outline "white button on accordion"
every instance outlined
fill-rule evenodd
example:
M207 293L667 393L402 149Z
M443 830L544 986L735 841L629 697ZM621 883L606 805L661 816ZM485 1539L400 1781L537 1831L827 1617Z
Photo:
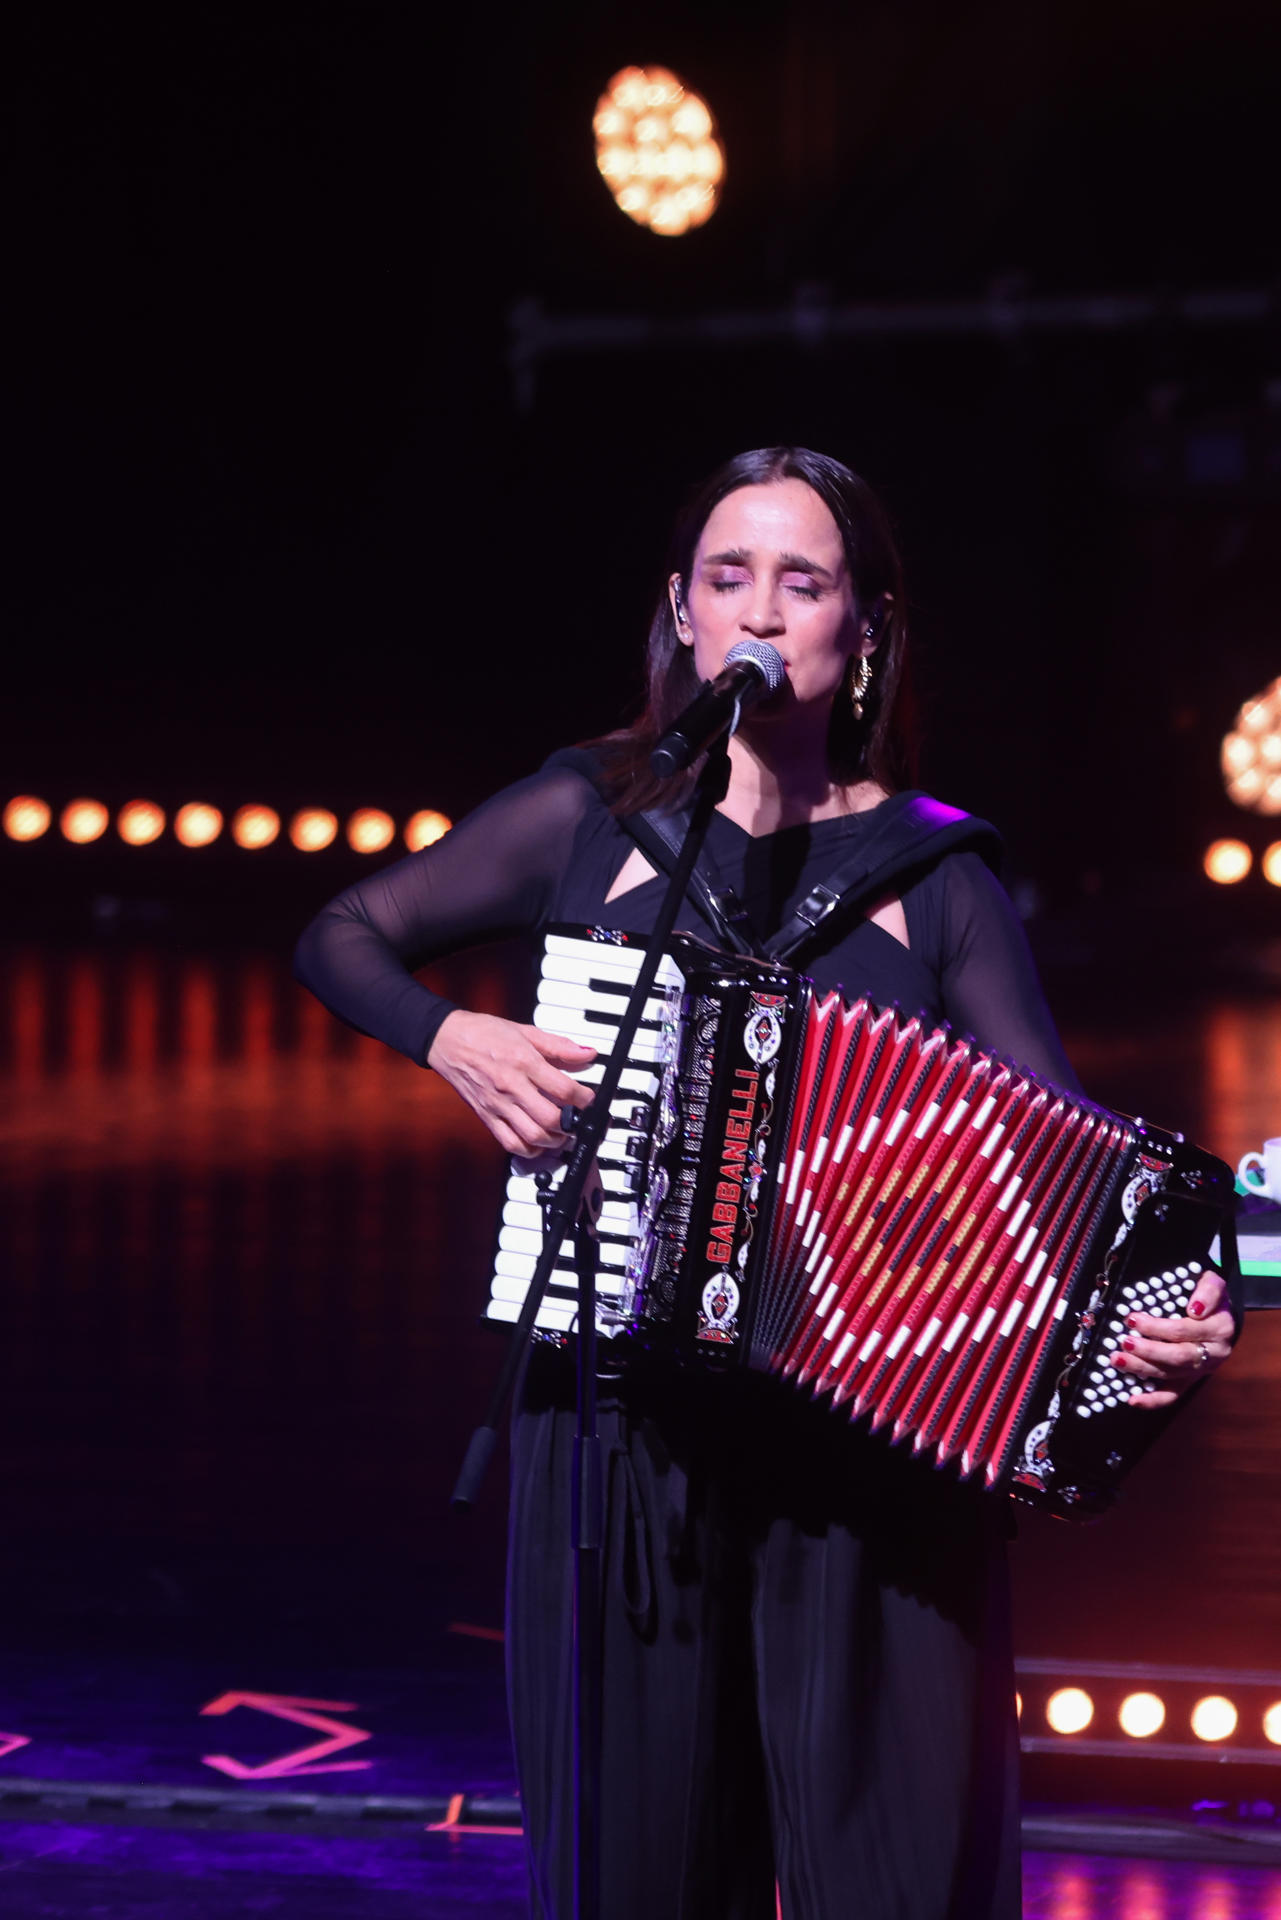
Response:
M1161 1422L1124 1405L1140 1383L1109 1365L1130 1311L1183 1312L1232 1204L1232 1172L1220 1161L1173 1136L1101 1109L946 1031L816 989L799 973L673 937L616 1096L599 1164L605 1192L597 1284L597 1328L608 1339L669 1351L681 1362L742 1363L771 1372L967 1476L1074 1517L1102 1510ZM548 934L534 1021L544 1029L587 1041L607 1056L646 943L605 929L557 929ZM513 1174L509 1183L487 1317L515 1321L542 1246L542 1195L559 1180ZM571 1242L564 1242L535 1326L544 1338L563 1340L575 1327L577 1286ZM579 1077L600 1081L600 1060Z

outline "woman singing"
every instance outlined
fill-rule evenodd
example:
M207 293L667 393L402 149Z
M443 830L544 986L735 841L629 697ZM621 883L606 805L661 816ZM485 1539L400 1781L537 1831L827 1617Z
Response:
M777 1881L786 1920L1009 1920L1020 1912L1016 1732L1001 1505L764 1374L689 1376L641 1354L600 1383L606 1493L602 1912L622 1920L773 1920ZM729 743L729 785L708 833L707 865L764 939L885 820L902 777L905 604L899 563L884 514L865 483L836 461L798 448L741 454L708 480L676 527L668 579L649 633L649 705L636 726L563 756L488 801L440 843L345 891L310 925L298 948L298 975L336 1014L442 1074L512 1155L563 1147L561 1108L592 1098L573 1075L592 1051L528 1026L455 1007L415 981L412 968L478 941L564 922L648 932L665 884L627 830L627 816L685 798L649 776L650 749L738 640L769 641L787 669L781 692L750 710ZM1038 988L1020 925L982 854L985 830L974 822L971 843L906 866L900 883L856 918L833 912L794 962L818 984L947 1023L1059 1085L1075 1084ZM571 1355L543 1345L534 1352L513 1424L508 1641L510 1695L536 1916L566 1920L573 1898L570 1469L575 1380ZM1139 1320L1116 1365L1161 1384L1145 1404L1163 1405L1226 1356L1233 1329L1220 1280L1203 1276L1187 1320ZM691 897L677 925L712 942L718 933Z

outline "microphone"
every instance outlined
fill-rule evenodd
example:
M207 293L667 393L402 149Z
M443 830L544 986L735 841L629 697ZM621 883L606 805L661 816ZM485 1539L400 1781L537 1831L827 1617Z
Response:
M737 730L743 710L780 690L786 676L783 660L775 647L765 641L743 640L730 647L721 672L704 686L651 753L651 769L657 777L665 779L681 771L723 735Z

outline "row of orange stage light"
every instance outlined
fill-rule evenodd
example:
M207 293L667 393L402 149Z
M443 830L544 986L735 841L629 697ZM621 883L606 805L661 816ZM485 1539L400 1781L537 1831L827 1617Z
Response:
M1250 847L1243 841L1233 838L1223 838L1215 841L1208 847L1203 858L1203 868L1208 878L1221 885L1230 885L1245 880L1254 866L1254 856ZM1281 887L1281 839L1270 844L1260 857L1259 866L1263 878L1272 885Z
M337 842L341 830L349 848L361 854L375 854L390 848L397 837L397 825L390 813L369 806L355 810L342 826L335 812L317 807L298 809L285 823L277 810L262 804L246 804L233 811L229 823L220 808L204 802L190 802L176 809L171 822L160 804L139 798L120 807L115 814L115 831L122 843L138 847L155 844L171 829L174 839L185 848L200 848L216 843L226 830L236 846L249 851L271 847L283 834L299 852L320 852ZM84 846L102 840L113 823L109 808L99 800L80 797L63 806L57 816L57 828L64 840ZM11 798L0 815L4 834L13 842L34 842L44 837L54 825L54 810L43 800L29 794ZM411 852L432 844L450 830L451 819L436 810L421 809L406 820L400 835Z
M1253 1731L1242 1723L1241 1709L1224 1694L1204 1694L1180 1711L1178 1718L1199 1741L1210 1745L1231 1739L1235 1734ZM1115 1707L1116 1722L1122 1732L1134 1739L1147 1739L1160 1732L1176 1737L1185 1729L1171 1721L1171 1711L1166 1700L1155 1691L1141 1690L1127 1693ZM1100 1720L1093 1695L1080 1685L1058 1687L1043 1703L1044 1720L1053 1732L1063 1735L1081 1734L1089 1729L1105 1734L1107 1725ZM1281 1698L1261 1707L1258 1730L1271 1745L1281 1748ZM1021 1695L1018 1699L1020 1720L1025 1710Z

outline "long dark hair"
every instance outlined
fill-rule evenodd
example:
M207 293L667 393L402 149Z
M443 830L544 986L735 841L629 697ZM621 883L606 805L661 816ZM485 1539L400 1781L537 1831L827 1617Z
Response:
M906 613L901 563L885 511L867 482L836 459L799 447L775 447L744 452L729 460L694 491L675 523L663 584L650 626L647 654L648 704L633 725L587 743L599 757L604 788L618 813L681 804L698 768L662 783L648 767L651 750L699 689L692 649L680 644L666 584L673 573L687 585L702 530L719 501L740 488L798 478L825 502L839 529L856 604L868 611L885 595L892 596L874 658L874 671L861 722L856 721L848 699L835 700L827 745L831 777L842 786L870 778L889 790L910 783L914 767L914 712L906 669Z

